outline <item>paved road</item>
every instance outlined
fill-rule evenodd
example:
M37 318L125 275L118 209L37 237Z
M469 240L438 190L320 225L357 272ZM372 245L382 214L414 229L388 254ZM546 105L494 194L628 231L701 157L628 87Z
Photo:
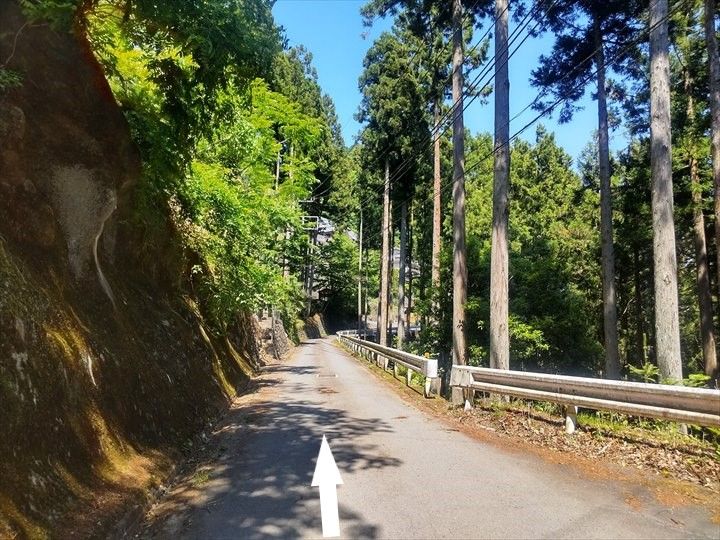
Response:
M177 487L155 513L169 512L152 528L152 536L183 538L273 538L322 537L318 489L309 487L322 435L326 434L345 483L338 488L342 536L356 538L720 538L720 526L711 523L705 511L691 506L673 510L657 504L643 487L591 479L537 457L509 451L473 439L408 404L355 360L327 340L315 340L301 346L290 362L269 368L258 394L241 403L231 413L217 437L221 452L208 468L207 479L202 475ZM631 494L635 503L632 507L624 501Z

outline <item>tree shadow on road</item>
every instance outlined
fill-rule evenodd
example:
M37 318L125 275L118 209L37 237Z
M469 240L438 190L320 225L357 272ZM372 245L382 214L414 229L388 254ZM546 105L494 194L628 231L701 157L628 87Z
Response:
M179 484L156 510L152 526L142 536L156 538L293 538L305 536L321 537L321 525L318 489L310 486L322 435L326 435L344 480L355 471L401 466L402 460L384 454L378 446L367 441L366 435L393 432L389 424L379 418L361 418L350 416L344 410L326 407L320 393L317 400L291 398L309 389L309 383L283 383L282 391L272 398L234 408L212 436L213 453ZM372 538L380 534L379 528L362 515L342 505L342 485L339 489L341 527L342 536ZM274 366L267 371L313 375L317 369L309 366ZM271 376L259 384L272 385L278 382Z

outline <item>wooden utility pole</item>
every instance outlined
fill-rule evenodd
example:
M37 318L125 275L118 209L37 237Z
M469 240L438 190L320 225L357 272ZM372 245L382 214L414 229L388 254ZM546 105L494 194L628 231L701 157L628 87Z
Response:
M676 250L673 210L673 193L671 149L670 81L668 52L669 48L668 29L668 0L654 0L650 5L650 88L651 94L650 107L652 202L653 245L654 267L656 346L657 362L662 379L670 379L677 382L682 380L682 370L679 323Z
M600 184L600 202L601 254L605 364L605 377L611 379L620 379L620 361L619 357L615 281L615 263L613 233L611 181L610 175L609 134L606 96L605 63L602 34L599 21L596 17L593 22L595 52L595 60L597 72L598 126L598 157Z
M493 219L491 253L490 320L490 368L509 369L510 359L509 326L509 270L508 237L509 205L508 201L510 160L509 135L509 89L508 60L508 0L495 0L495 130L494 153L493 210Z
M442 189L441 182L441 160L440 137L440 100L436 99L434 106L434 143L433 176L433 218L432 241L431 276L431 288L433 296L433 314L438 310L437 300L437 295L440 284L440 262L442 218L441 193Z
M306 315L309 318L312 313L312 298L314 290L314 270L315 248L317 241L317 235L319 227L319 217L315 216L310 216L316 218L315 225L310 230L310 235L307 253L308 261L306 269L306 296L307 300Z
M385 173L383 199L383 215L381 235L382 241L381 272L380 297L379 304L379 326L377 329L380 345L387 346L388 308L388 302L389 286L388 288L390 242L389 238L390 234L390 186L389 163L386 159L385 164Z
M369 280L368 273L368 250L366 246L365 251L364 280L365 288L364 306L363 321L363 338L367 338L368 322L369 305L368 284Z
M464 149L463 92L463 61L464 57L462 33L462 7L461 0L453 0L453 57L452 90L454 107L453 138L453 325L452 329L453 343L453 364L467 365L467 353L465 319L465 307L467 296L467 281L465 223L465 198L464 175L465 164Z
M715 21L716 5L715 0L704 0L704 13L705 33L709 67L709 98L711 114L711 131L712 165L714 184L715 239L717 262L717 284L720 293L720 56L718 50Z
M358 248L358 272L357 295L357 332L359 337L361 335L362 325L363 306L362 303L362 285L363 255L363 218L362 207L360 213L359 239Z

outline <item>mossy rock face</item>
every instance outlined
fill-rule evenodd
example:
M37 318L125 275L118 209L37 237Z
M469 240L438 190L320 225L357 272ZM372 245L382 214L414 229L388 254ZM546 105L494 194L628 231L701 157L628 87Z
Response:
M187 303L155 299L153 290L140 287L131 275L110 270L109 278L119 299L116 311L97 283L76 283L70 276L40 271L13 254L7 243L0 239L0 401L3 405L0 428L0 536L5 529L21 536L40 537L45 533L74 527L78 509L105 491L132 497L160 481L168 472L173 449L204 428L246 382L262 360L258 356L258 332L250 316L240 317L230 336L217 337L202 330L204 322L200 313L188 308Z
M139 154L132 141L128 125L113 96L103 71L86 40L71 33L57 31L47 24L29 24L17 2L1 2L0 7L0 50L12 50L7 68L22 75L21 83L0 95L0 207L4 218L0 224L0 233L9 241L25 247L32 246L47 262L60 263L62 268L71 270L76 279L85 278L94 271L93 256L99 236L106 231L105 249L111 246L113 226L107 222L126 201L129 187L138 179L140 172Z

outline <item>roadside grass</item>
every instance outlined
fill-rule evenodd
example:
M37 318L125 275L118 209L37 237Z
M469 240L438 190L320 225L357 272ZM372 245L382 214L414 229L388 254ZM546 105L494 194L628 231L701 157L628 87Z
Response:
M580 409L577 415L577 429L602 437L612 437L628 441L660 446L681 447L694 446L701 447L720 460L720 430L712 428L688 425L688 436L680 432L679 424L675 422L644 418L609 412ZM532 401L512 398L508 400L485 398L476 398L475 405L490 412L496 419L507 413L518 413L532 416L537 419L556 422L560 425L564 416L563 406L555 403L543 401Z

